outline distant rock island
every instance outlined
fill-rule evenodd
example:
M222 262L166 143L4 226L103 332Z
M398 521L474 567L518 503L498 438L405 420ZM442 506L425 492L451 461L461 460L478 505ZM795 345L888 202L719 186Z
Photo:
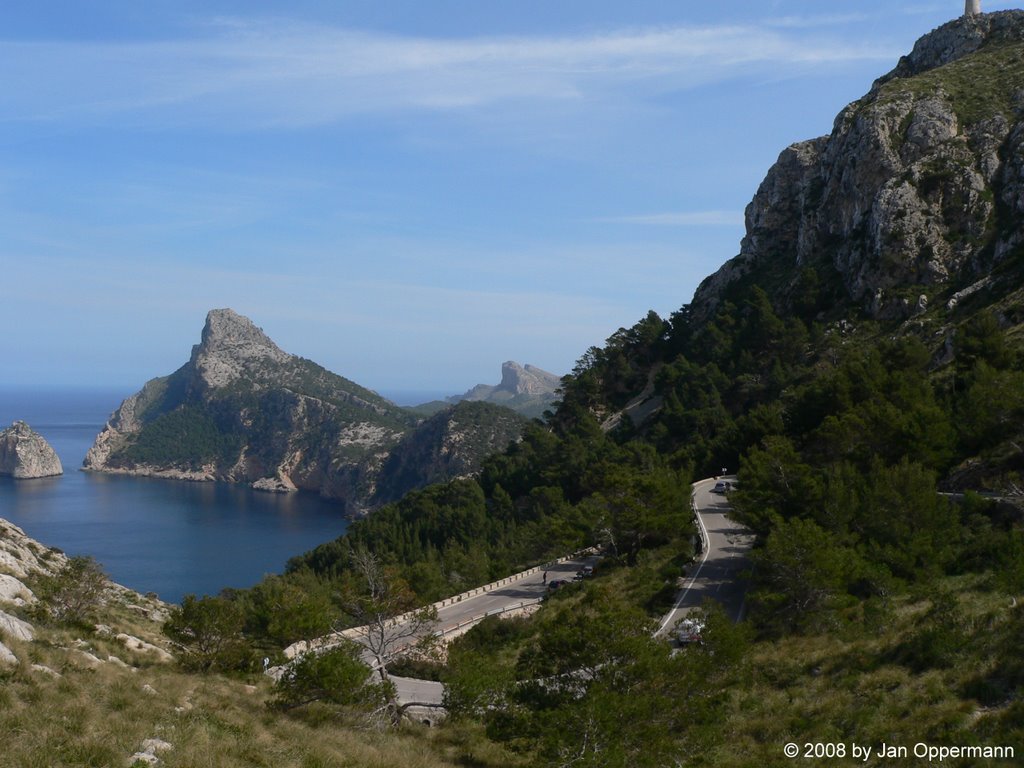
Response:
M27 479L54 476L63 474L63 468L59 458L50 444L23 421L16 421L9 427L0 432L0 475L6 475L19 479Z
M85 470L190 480L246 483L259 490L284 492L302 489L343 501L347 514L360 514L396 496L386 484L398 476L403 490L474 471L485 455L502 449L521 434L522 423L500 408L468 420L455 418L453 424L472 423L486 438L453 437L461 428L439 429L436 424L308 360L284 352L250 320L228 308L209 311L199 344L194 346L189 361L171 375L154 379L120 405L90 448L83 465ZM425 457L430 466L412 467L409 456Z
M500 383L496 385L479 384L463 394L417 406L412 410L427 415L436 413L451 405L466 401L475 402L484 402L503 406L529 418L538 418L553 405L557 398L557 391L561 384L561 377L529 364L524 366L514 361L508 361L502 364L502 374Z

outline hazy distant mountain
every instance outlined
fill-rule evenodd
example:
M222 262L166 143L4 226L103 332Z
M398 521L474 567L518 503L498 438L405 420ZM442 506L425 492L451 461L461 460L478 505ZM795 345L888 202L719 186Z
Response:
M502 377L500 383L496 385L479 384L463 394L450 397L443 401L435 401L417 406L412 410L423 415L432 415L451 405L465 401L492 403L507 407L524 416L532 418L541 416L557 400L556 391L561 384L561 377L529 364L523 366L513 360L502 364Z

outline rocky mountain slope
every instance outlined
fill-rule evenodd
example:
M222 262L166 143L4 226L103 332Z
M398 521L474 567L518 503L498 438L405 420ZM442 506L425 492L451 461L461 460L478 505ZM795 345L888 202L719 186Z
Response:
M609 338L606 347L589 351L566 381L558 422L570 422L580 406L626 437L639 436L707 474L738 465L742 457L772 435L783 435L816 462L869 457L890 461L913 455L937 474L945 490L979 490L1020 495L1024 425L1024 159L1024 10L957 18L921 38L899 64L838 115L830 135L792 145L781 153L746 209L746 231L738 255L701 283L692 300L666 322L654 314ZM904 392L895 382L906 376Z
M209 312L200 343L193 348L190 360L173 374L152 380L117 409L87 454L84 464L86 470L193 480L213 480L247 483L257 489L272 491L308 490L343 501L347 512L358 513L377 504L376 499L394 497L394 492L377 485L391 451L401 444L404 458L397 458L387 466L404 465L402 488L407 489L411 478L437 478L445 463L415 469L409 466L409 446L415 444L428 454L448 451L442 444L455 433L426 426L424 433L417 430L419 418L373 392L304 359L284 352L248 319L226 308ZM463 450L451 469L460 474L473 469L483 457ZM488 439L467 442L482 450L490 450ZM423 445L429 434L439 441L432 449ZM501 447L508 443L506 431L499 429Z
M1016 288L1022 241L1020 217L1024 210L1024 88L1024 12L1009 11L959 18L923 37L893 71L878 79L868 94L841 112L830 135L792 145L781 154L746 210L746 232L739 255L702 283L691 306L695 318L709 318L734 287L756 282L769 292L783 309L812 317L820 312L837 315L853 306L872 319L903 321L939 308L938 322L950 321L956 304L978 291L993 296Z
M48 477L62 474L63 470L60 460L53 448L42 436L33 430L24 421L15 421L11 427L0 431L0 475L8 475L18 479Z
M472 475L479 469L481 458L504 450L521 435L527 422L526 418L507 408L483 402L466 401L443 410L426 420L396 446L384 461L377 476L376 489L373 499L375 505L397 500L411 490L446 480Z
M412 765L441 768L465 763L414 732L389 732L336 718L329 729L268 707L275 695L271 679L259 672L266 649L252 650L249 670L229 676L194 670L176 661L188 656L162 629L177 608L110 582L93 562L87 568L93 590L83 602L75 567L82 559L69 557L28 537L21 529L0 518L0 740L3 766L194 766L214 763L225 768L243 768L258 764L292 768L314 765ZM223 615L208 614L205 639L220 647L232 641L230 619L226 626ZM483 766L507 765L508 761L475 763Z

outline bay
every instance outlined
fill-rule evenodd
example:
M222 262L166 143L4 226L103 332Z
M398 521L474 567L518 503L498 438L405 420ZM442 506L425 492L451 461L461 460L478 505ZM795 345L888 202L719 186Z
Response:
M115 476L79 471L86 452L111 413L131 391L108 389L76 390L0 389L0 429L16 419L24 420L51 443L64 465L64 476L22 481L0 476L0 516L23 528L29 536L72 555L92 555L115 581L141 592L156 592L164 601L179 602L185 594L215 594L225 587L243 588L257 583L265 574L281 572L289 558L342 534L348 526L338 504L311 494L266 494L236 485Z

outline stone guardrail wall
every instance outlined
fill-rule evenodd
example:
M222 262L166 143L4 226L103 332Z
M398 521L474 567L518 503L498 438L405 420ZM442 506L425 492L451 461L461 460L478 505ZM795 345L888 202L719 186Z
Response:
M425 610L437 610L520 581L528 577L549 569L553 566L598 552L595 547L589 547L559 558L499 580L400 615L389 620L388 625L397 625L418 612ZM317 639L311 642L299 641L283 650L285 657L292 658L310 649L324 650L332 646L338 636L350 639L359 637L364 628L352 627ZM540 598L524 601L514 606L482 613L463 620L456 627L439 630L436 634L443 636L467 625L478 622L490 615L495 615L518 609L534 602L538 602Z
M482 594L521 580L529 576L549 569L554 565L566 562L588 555L596 553L597 549L593 547L583 549L540 566L535 567L483 586L434 603L431 607L438 609L460 602L468 598Z
M435 635L442 638L446 636L460 631L465 628L476 624L491 616L500 615L525 608L525 607L538 604L543 601L543 597L539 597L521 601L518 603L489 611L479 615L466 619L451 627L445 628L435 632Z
M597 552L595 547L583 549L544 564L468 591L436 602L432 604L395 617L393 623L398 624L420 611L433 609L438 610L443 608L520 581L528 577L549 569L554 565L570 561ZM472 618L463 621L480 620L487 616L489 612L485 612ZM345 630L340 634L350 637L349 632L358 632L358 627Z
M709 541L706 532L699 515L696 503L696 497L695 488L691 492L691 497L690 501L693 518L696 524L701 545L700 553L702 554L706 552L709 546Z

